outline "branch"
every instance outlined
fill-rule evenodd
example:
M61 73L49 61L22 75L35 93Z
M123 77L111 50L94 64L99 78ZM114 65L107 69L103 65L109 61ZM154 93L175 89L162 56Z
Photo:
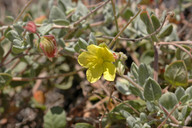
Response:
M64 77L73 75L79 72L84 70L84 68L83 68L79 69L79 70L67 73L50 76L44 77L30 77L32 78L28 77L26 78L18 77L14 77L13 76L12 81L31 81L39 79L49 79L61 77Z
M173 112L177 109L180 104L180 103L176 105L175 105L171 112L170 112L168 116L167 114L167 116L164 120L157 128L161 128L166 122L168 119L168 117L169 119L172 113L173 115Z
M180 122L176 119L175 118L174 116L170 115L170 114L165 108L160 105L160 108L164 111L167 116L169 115L169 117L172 121L173 122L178 125L179 123Z
M143 87L142 87L136 83L128 77L126 75L122 75L121 77L127 80L133 85L137 88L141 90L142 91L144 91Z
M161 42L157 44L160 45L173 45L179 48L185 52L192 58L192 56L190 52L188 50L181 46L175 43L171 42Z
M131 18L128 22L122 29L113 39L109 45L109 48L113 48L112 47L115 43L115 42L118 38L124 31L131 22L139 15L142 10L143 9L139 9L139 10L134 17Z
M111 2L113 10L114 18L117 31L118 34L119 30L117 19L115 7L114 1L112 0L111 1Z
M29 0L31 1L28 1L22 10L14 21L13 24L17 22L24 12L27 8L32 2L34 0Z
M107 1L103 3L93 10L91 10L88 14L77 21L73 23L73 26L75 26L79 24L79 23L87 18L95 12L105 5L109 2L111 1L109 0L107 0Z
M158 61L159 56L158 55L158 47L156 42L154 42L154 80L157 81L158 81L158 72L159 68Z
M119 102L124 104L133 110L136 114L140 115L140 112L139 112L133 107L127 103L123 101L120 99L119 99L116 97L112 95L111 97L118 101Z

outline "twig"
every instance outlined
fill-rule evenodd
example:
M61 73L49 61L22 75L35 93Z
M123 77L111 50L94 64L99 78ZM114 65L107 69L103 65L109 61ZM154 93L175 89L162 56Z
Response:
M168 119L169 117L170 119L170 115L177 109L180 104L180 103L176 105L175 105L171 112L170 112L168 116L167 114L167 116L164 120L157 128L161 128L166 122Z
M123 101L120 99L119 99L116 97L112 95L111 97L115 99L117 101L124 104L133 110L136 114L140 115L140 112L139 112L133 107L127 103Z
M128 77L126 75L122 75L121 77L127 80L133 85L137 88L141 90L142 91L144 91L143 87L142 87L136 83Z
M29 0L24 7L17 17L14 21L13 24L17 22L27 8L32 2L34 0Z
M117 31L118 34L119 30L117 19L115 7L114 1L112 0L111 1L111 2L113 10L114 18Z
M14 77L13 76L12 81L31 81L39 79L48 79L62 77L70 76L75 74L79 72L79 71L83 71L85 69L83 68L79 69L79 70L67 73L50 76L44 77L30 77L32 78L28 77L27 78L19 77Z
M157 81L158 81L158 68L159 70L158 61L158 49L155 41L154 46L154 80Z
M160 45L173 45L179 48L185 52L192 58L192 56L190 52L188 50L181 46L175 43L171 42L161 42L157 44Z
M104 2L96 8L95 9L90 11L88 14L77 21L73 23L73 26L76 26L77 25L88 17L95 12L105 5L109 2L110 2L110 0L106 0L108 1Z
M192 41L188 40L189 41L174 41L168 43L172 44L181 44L192 45ZM158 43L159 45L163 44L167 44L168 42L160 42Z
M179 124L179 122L176 118L175 120L175 117L169 114L169 113L165 108L160 105L160 108L164 111L167 116L170 115L169 118L173 121L171 122L174 122L175 124Z
M9 60L4 64L0 65L0 67L3 66L7 65L16 59L19 58L29 55L28 56L34 55L38 55L38 53L27 53L25 54L21 54Z
M134 17L131 18L128 22L121 30L113 39L109 45L109 48L113 48L111 47L113 46L115 42L118 38L124 31L131 22L139 15L142 10L143 9L139 9L139 10Z
M0 68L2 66L4 62L11 52L12 50L12 45L7 53L3 58L0 64Z

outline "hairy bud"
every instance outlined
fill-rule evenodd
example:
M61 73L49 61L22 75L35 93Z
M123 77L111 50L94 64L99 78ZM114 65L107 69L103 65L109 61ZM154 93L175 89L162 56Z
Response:
M28 31L32 33L36 33L36 26L34 22L33 21L29 21L24 28Z
M42 37L41 36L40 43L40 47L44 53L48 58L52 58L56 56L57 54L57 46L55 38L53 35L46 35Z

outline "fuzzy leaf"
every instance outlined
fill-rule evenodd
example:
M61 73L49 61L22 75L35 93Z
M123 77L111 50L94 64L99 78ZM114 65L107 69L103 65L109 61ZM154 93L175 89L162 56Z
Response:
M177 98L175 94L171 92L168 92L164 94L160 97L159 102L159 103L169 111L171 111L178 102Z
M44 128L65 128L66 126L66 114L64 110L60 107L56 106L58 107L54 107L49 110L44 117Z
M174 86L187 86L188 84L188 74L184 61L180 60L178 61L176 61L172 63L167 67L165 72L164 75L165 80L167 81Z
M145 82L150 75L146 65L145 64L141 64L139 67L138 72L139 76L138 79L139 77L139 82L140 86L144 86Z
M10 83L12 79L12 76L6 73L0 73L0 89L2 89L2 88Z
M171 34L173 30L173 26L170 24L166 26L162 29L162 30L159 35L159 38L163 38L170 35Z
M188 55L190 54L188 54L179 48L178 48L176 52L176 56L177 60L183 60L184 61L187 68L187 69L191 69L192 67L192 60L190 56ZM185 45L184 47L183 45L184 48L190 51L191 49L191 48Z
M158 100L161 96L162 92L161 94L161 88L159 84L154 80L152 78L148 78L146 82L145 81L144 90L144 95L145 99L149 101L153 101Z

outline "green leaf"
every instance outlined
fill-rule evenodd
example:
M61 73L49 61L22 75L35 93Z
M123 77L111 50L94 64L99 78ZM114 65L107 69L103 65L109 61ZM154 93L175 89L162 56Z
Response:
M97 42L96 39L93 33L91 32L89 36L89 39L88 44L90 45L91 44L95 44L96 46Z
M130 17L134 16L133 12L129 9L127 8L124 12L122 16L124 19L128 21Z
M176 56L177 60L183 60L184 61L187 68L188 69L190 70L192 67L192 60L190 56L188 55L190 54L188 54L179 48L178 48L176 52ZM191 50L191 48L185 45L186 46L182 46L189 51Z
M177 87L176 92L175 90L175 94L177 97L178 101L180 101L181 97L185 95L185 90L181 87Z
M129 95L130 94L129 90L128 85L125 85L127 84L119 81L117 81L117 83L115 85L116 89L121 93L125 95Z
M163 28L162 29L158 37L161 38L163 38L170 35L171 34L173 30L173 26L170 24L168 25Z
M138 71L139 77L138 76L139 80L138 78L140 86L144 86L145 82L150 75L147 67L145 64L141 64L139 67Z
M135 118L133 116L129 116L126 120L127 123L130 128L134 128L133 127L136 123L137 122Z
M143 11L140 15L140 18L146 26L146 27L148 34L150 34L154 32L154 27L152 23L151 17L149 15L147 11ZM151 37L153 41L157 41L157 39L155 35L151 36Z
M14 39L13 41L12 52L16 54L18 54L22 52L28 48L29 48L30 45L25 46L26 44L27 43L19 39Z
M53 25L51 24L44 24L40 27L39 28L39 32L43 35L44 35L49 32L52 28Z
M0 43L0 61L2 59L4 54L4 50L2 46L1 45Z
M53 20L60 19L65 19L66 16L65 15L63 11L59 8L57 6L53 6L51 9L49 16L49 19Z
M12 76L10 74L4 73L0 73L0 89L4 88L4 87L10 83L12 79Z
M7 32L6 37L7 38L8 38L12 43L14 39L20 39L19 35L18 34L15 30L9 30L11 31Z
M6 16L5 19L5 21L3 22L8 23L13 23L14 19L14 17L12 16Z
M184 106L184 107L181 112L182 114L183 119L186 119L187 115L188 117L190 113L192 108L188 106Z
M66 78L64 82L60 84L56 84L55 86L60 89L64 90L68 89L72 87L73 79L75 77L71 76L68 78Z
M95 128L93 126L87 123L76 123L75 126L75 128Z
M166 69L164 75L165 80L167 81L174 86L187 86L188 84L188 74L184 61L180 60L179 60L177 61L176 61L170 64Z
M86 50L88 45L88 44L84 39L80 38L79 37L78 43L80 48L81 48Z
M175 94L171 92L168 92L164 94L160 97L159 102L159 103L169 111L171 111L178 102L177 98Z
M80 16L84 16L88 14L89 12L89 11L85 5L80 1L79 0L77 7L76 13L80 14Z
M73 9L74 11L73 7L73 4L71 0L59 0L58 4L60 8L62 8L64 12L66 12L68 15Z
M54 107L49 110L44 117L44 128L65 128L66 126L66 114L64 110L60 107L56 106L58 107Z
M70 24L68 20L64 19L57 19L52 21L54 22L54 23L58 25L69 25Z
M161 88L159 84L154 80L152 78L148 78L146 82L145 81L144 90L144 95L145 99L149 101L153 101L158 100L161 96L162 92L161 94Z
M81 49L78 43L76 43L74 47L74 50L78 53L80 53L80 49Z
M132 63L130 71L132 75L133 75L136 80L137 80L139 75L138 74L138 66L134 63Z
M188 87L185 92L185 94L188 94L189 95L189 99L192 99L192 86L190 87Z
M143 52L140 58L140 62L143 63L145 63L147 65L151 64L153 62L154 58L154 51L152 50L147 50Z
M151 18L155 31L156 30L160 27L160 22L158 18L154 15L152 15Z
M21 35L24 30L23 26L21 26L23 25L18 23L13 25L15 30L16 30L19 35Z
M189 94L187 94L183 95L180 99L181 103L184 104L189 100Z
M138 96L142 99L144 99L142 93L140 89L139 91L139 89L135 87L130 85L129 88L129 92L134 95L137 96Z

